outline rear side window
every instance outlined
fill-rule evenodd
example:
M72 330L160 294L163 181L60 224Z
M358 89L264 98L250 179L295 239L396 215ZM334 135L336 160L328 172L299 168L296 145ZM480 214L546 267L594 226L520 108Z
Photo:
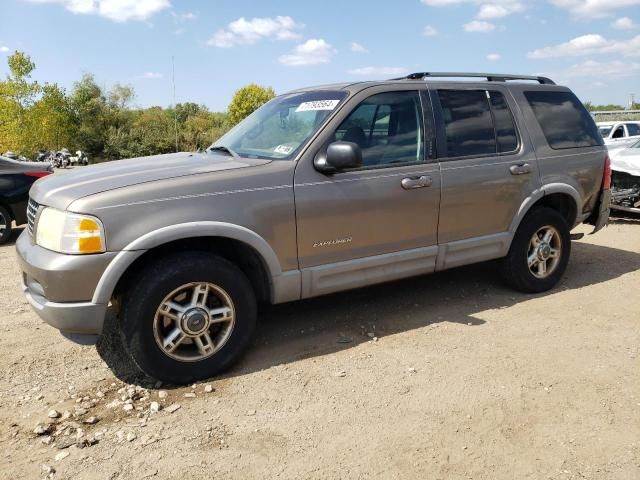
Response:
M593 120L582 104L572 92L537 91L529 91L524 93L551 148L558 149L578 148L602 145L603 141Z
M512 114L502 93L496 91L474 90L438 90L438 94L444 123L447 151L447 157L494 155L498 153L514 152L518 146L518 138Z
M441 108L444 122L447 148L447 156L452 157L492 154L496 152L496 141L493 122L486 92L482 90L438 90Z
M493 112L495 124L495 130L497 145L497 151L500 153L510 152L516 150L518 143L514 121L503 94L499 92L491 91L490 96L491 107Z

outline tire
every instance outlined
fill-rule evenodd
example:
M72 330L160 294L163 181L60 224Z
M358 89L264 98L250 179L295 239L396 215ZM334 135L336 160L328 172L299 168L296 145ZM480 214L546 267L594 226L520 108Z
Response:
M1 206L0 207L0 245L4 244L8 242L11 236L12 230L12 218L8 210Z
M143 372L156 379L170 384L184 384L211 377L227 369L240 358L250 343L256 324L256 298L250 282L240 269L228 261L211 253L194 251L178 253L164 258L147 267L129 283L130 287L123 298L122 319L120 329L125 348L134 361ZM202 289L197 295L199 306L185 305L197 296L194 292L198 288ZM208 311L218 314L204 315L208 320L203 319L201 313ZM202 335L196 334L202 328L206 329Z
M557 284L564 274L570 257L571 247L570 230L562 215L555 210L547 207L534 208L527 214L521 223L512 242L508 255L501 262L501 273L504 280L510 287L525 293L537 293L549 290ZM556 231L549 242L544 242L545 235L552 231ZM538 247L534 247L535 242L534 235L538 236ZM539 264L543 262L547 265L543 268ZM548 253L549 257L543 259Z

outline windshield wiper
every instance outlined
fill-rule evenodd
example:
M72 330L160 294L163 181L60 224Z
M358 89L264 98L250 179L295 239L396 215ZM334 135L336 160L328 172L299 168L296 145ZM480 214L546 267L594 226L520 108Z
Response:
M218 146L213 146L209 148L209 151L221 151L229 154L236 159L240 159L240 156L233 150L226 146L220 145L216 145Z

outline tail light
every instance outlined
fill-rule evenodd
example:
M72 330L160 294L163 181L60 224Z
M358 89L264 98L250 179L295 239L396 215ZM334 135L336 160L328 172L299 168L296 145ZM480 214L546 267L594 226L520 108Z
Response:
M606 190L606 189L610 189L611 185L611 163L609 155L607 155L605 159L604 170L602 182L602 188Z
M26 176L40 178L51 174L51 172L47 171L35 171L31 172L26 172L24 173Z

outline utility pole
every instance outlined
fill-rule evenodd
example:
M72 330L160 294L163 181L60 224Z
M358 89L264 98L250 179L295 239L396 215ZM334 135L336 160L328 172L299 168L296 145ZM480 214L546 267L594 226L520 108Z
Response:
M178 151L178 125L177 121L176 98L175 75L175 69L174 56L172 56L172 72L173 94L173 98L174 118L175 140L175 148L176 154Z

